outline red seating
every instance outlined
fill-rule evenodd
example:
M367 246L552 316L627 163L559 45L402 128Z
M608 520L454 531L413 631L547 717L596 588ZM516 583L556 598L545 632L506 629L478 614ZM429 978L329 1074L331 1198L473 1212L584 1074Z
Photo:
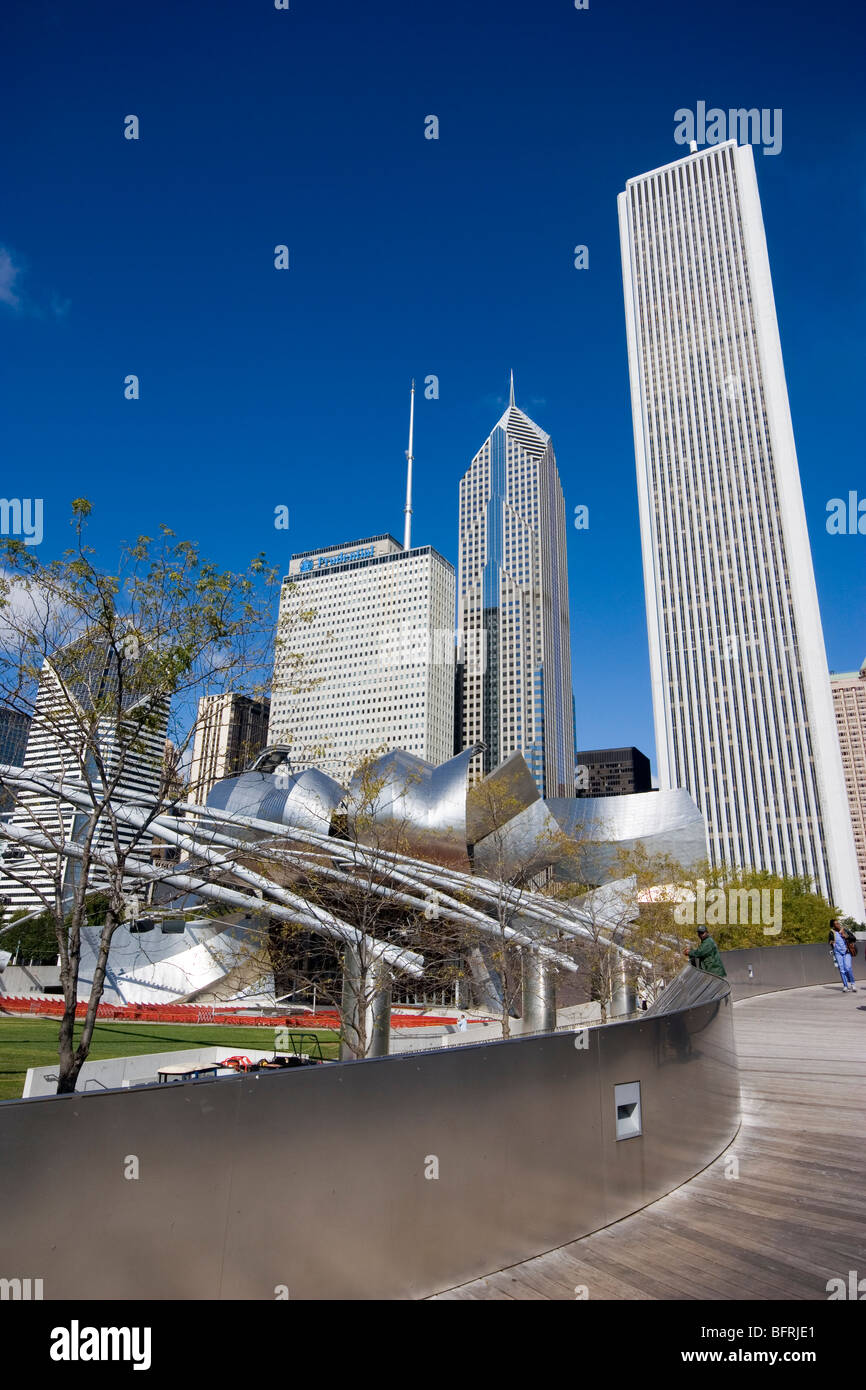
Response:
M339 1028L339 1016L336 1010L326 1009L310 1013L280 1015L275 1017L251 1016L240 1013L228 1006L207 1006L208 1019L201 1019L202 1006L191 1004L162 1005L154 1003L119 1005L99 1003L97 1010L97 1019L168 1023L209 1024L239 1027L334 1029ZM60 998L40 999L0 995L0 1009L10 1013L38 1015L60 1018L65 1010ZM446 1026L455 1022L453 1016L393 1012L392 1027L399 1028ZM84 1018L87 1010L87 1002L79 1001L76 1007L76 1018Z

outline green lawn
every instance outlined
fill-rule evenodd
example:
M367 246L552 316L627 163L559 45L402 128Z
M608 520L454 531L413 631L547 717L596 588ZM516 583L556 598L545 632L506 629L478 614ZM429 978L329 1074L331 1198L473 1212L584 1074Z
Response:
M226 1056L242 1052L248 1047L266 1049L273 1046L275 1032L267 1027L228 1027L216 1025L154 1025L119 1022L99 1022L94 1030L89 1060L177 1050L214 1045L224 1045ZM58 1020L32 1017L2 1017L0 1021L0 1100L21 1098L26 1070L34 1066L48 1066L57 1062ZM336 1057L338 1048L336 1034L327 1030L318 1030L324 1058Z

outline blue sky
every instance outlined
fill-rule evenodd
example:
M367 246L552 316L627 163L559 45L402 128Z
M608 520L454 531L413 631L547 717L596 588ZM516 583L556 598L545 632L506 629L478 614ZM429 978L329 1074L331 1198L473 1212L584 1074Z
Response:
M848 671L866 657L866 537L826 534L826 501L854 490L866 498L864 355L863 15L853 3L698 6L594 0L581 12L568 0L413 3L295 0L282 12L269 1L93 3L8 8L0 24L5 77L0 98L0 442L5 497L44 497L46 553L67 545L70 500L84 494L95 504L91 538L110 557L119 543L164 521L221 564L240 566L261 549L286 568L292 551L401 528L409 379L439 376L440 400L417 402L414 542L433 544L456 564L457 481L504 406L512 366L518 402L553 437L569 516L578 503L590 506L590 530L568 534L578 746L637 744L655 761L615 199L627 178L675 158L674 111L697 105L783 109L783 150L756 160L830 667ZM274 507L290 507L290 531L273 530ZM290 270L274 270L274 246L290 246ZM140 376L140 400L123 399L126 374ZM140 140L123 139L126 115L140 117ZM439 116L440 140L424 140L424 117ZM573 246L589 246L589 269L574 270Z

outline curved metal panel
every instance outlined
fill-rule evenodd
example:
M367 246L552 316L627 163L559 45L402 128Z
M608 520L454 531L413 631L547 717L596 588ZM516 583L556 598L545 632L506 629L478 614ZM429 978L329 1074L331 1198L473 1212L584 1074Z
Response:
M112 939L106 982L101 1001L107 1004L170 1003L211 988L225 987L227 979L239 964L251 959L244 926L251 920L240 912L215 924L182 925L181 930L167 933L156 928L143 936L131 932L128 925L118 926ZM81 932L80 990L89 993L100 951L101 929L87 926Z
M729 992L730 986L725 979L701 970L689 964L665 987L647 1011L647 1016L673 1013L696 1004L720 998Z
M500 826L540 800L540 795L531 772L522 754L515 751L467 794L467 836L469 843L474 844L482 840Z
M669 854L687 868L702 862L707 854L705 818L688 792L682 789L601 798L548 798L545 803L563 831L580 846L578 879L599 885L622 876L619 854L641 844L649 854ZM574 862L566 858L559 867L558 876L575 878Z
M402 750L394 750L370 762L362 776L356 773L351 781L347 798L350 816L369 815L375 826L391 831L399 848L434 862L451 864L459 868L467 868L466 803L469 765L478 750L472 746L438 767ZM371 831L361 837L368 843L376 833Z
M250 771L217 782L208 794L207 805L229 813L270 821L276 824L328 834L333 812L346 795L339 783L317 769L310 769L294 773L274 773ZM236 833L246 838L256 838L259 833L237 827Z
M803 943L803 944L731 950L723 952L723 959L734 998L739 999L765 993L817 984L841 984L839 973L828 946L824 943Z
M563 834L557 822L550 813L545 802L539 799L504 823L474 845L473 858L475 870L495 879L511 879L519 870L531 875L567 856Z
M622 1218L681 1184L713 1160L729 1143L738 1125L738 1086L730 996L724 989L719 997L679 1011L575 1033L558 1033L308 1069L141 1090L12 1102L0 1106L0 1164L16 1200L4 1213L4 1251L8 1268L43 1274L45 1299L273 1298L276 1286L287 1286L291 1299L401 1299L425 1296L560 1245ZM640 1081L643 1133L627 1140L616 1138L615 1086ZM112 1237L100 1245L98 1260L82 1261L80 1251L91 1241L94 1210ZM136 1153L148 1182L125 1182L122 1158ZM55 1183L57 1152L64 1153L66 1184ZM438 1161L438 1181L424 1180L431 1155Z

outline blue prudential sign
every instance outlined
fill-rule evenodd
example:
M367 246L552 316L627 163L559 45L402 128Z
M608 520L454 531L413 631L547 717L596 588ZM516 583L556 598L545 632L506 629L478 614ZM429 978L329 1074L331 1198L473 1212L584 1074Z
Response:
M300 572L308 572L335 566L374 556L374 547L370 546L350 552L340 552L334 555L323 555L314 560L308 559L301 562Z

